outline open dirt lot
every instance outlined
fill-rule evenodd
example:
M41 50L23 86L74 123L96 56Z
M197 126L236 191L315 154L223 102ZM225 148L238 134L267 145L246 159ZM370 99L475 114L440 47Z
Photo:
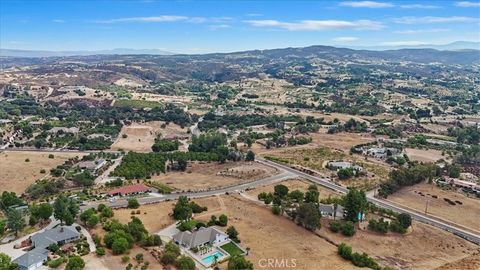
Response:
M478 254L470 256L454 262L446 264L436 269L439 270L471 270L480 269L480 253L478 253Z
M77 153L60 153L56 152L52 153L44 152L14 152L6 151L0 153L0 185L2 191L13 191L19 194L23 193L27 187L31 185L36 180L45 176L46 175L39 172L42 168L48 173L50 169L59 165L69 158L77 156L81 157L84 155ZM48 158L49 154L54 154L54 159ZM31 162L24 162L28 158Z
M229 226L232 225L238 230L242 247L250 247L250 253L247 257L254 265L254 269L272 269L272 268L261 268L262 259L268 259L289 260L296 259L296 269L358 269L337 255L336 247L287 219L273 215L268 208L261 206L237 196L222 196L226 209L225 213L229 219ZM226 262L220 267L226 270Z
M440 159L445 159L445 161L448 157L446 156L442 156L442 152L438 150L431 149L427 150L422 149L410 148L405 148L405 151L409 158L409 159L418 161L423 162L431 162L433 163Z
M337 243L344 242L352 246L353 250L359 252L365 252L378 261L381 265L387 265L396 269L434 269L450 262L456 261L475 253L478 252L479 247L469 242L442 230L437 229L428 225L414 222L412 231L404 235L392 234L382 235L368 231L357 230L357 233L352 237L345 237L338 233L336 234L330 232L327 228L328 224L328 220L322 220L322 228L317 232L321 235Z
M199 190L213 188L223 187L264 178L273 175L277 173L276 169L254 162L228 162L224 164L219 164L215 162L210 163L190 163L186 171L184 172L170 172L152 177L152 180L158 181L178 190Z
M165 202L148 205L143 205L134 210L130 209L122 209L114 210L114 218L123 223L128 223L131 219L131 212L134 211L140 210L141 213L135 216L141 220L149 232L153 233L157 232L174 223L175 221L170 215L176 201L171 201L169 202ZM221 203L217 197L209 197L205 198L201 198L192 200L200 205L208 207L208 211L199 214L200 216L205 215L209 217L217 212L221 209Z
M173 123L171 123L164 128L160 127L165 123L161 121L150 121L152 122L138 123L132 123L131 125L127 125L123 126L121 131L118 137L110 149L115 150L119 150L145 152L152 152L151 148L155 141L155 139L159 134L163 137L176 134L178 135L182 134L186 134L187 128L182 129L181 127ZM123 134L127 134L127 138L122 138Z
M428 201L428 213L451 222L456 223L477 231L480 233L479 223L480 224L480 199L469 198L459 193L453 191L443 190L434 185L423 183L421 183L410 187L406 187L389 196L388 199L389 200L403 205L424 213L427 199ZM445 197L453 201L458 201L462 203L461 205L457 203L455 206L451 205L444 200ZM431 196L436 196L439 198L434 198Z
M85 260L86 264L84 270L93 270L124 269L128 263L133 263L134 267L138 264L135 259L135 255L141 253L143 254L144 262L149 262L149 266L148 269L163 269L163 266L151 255L149 251L145 250L142 248L135 246L129 252L130 261L126 263L122 263L121 259L123 255L112 255L108 249L106 255L99 257L94 254L90 254L82 258ZM141 269L139 267L134 269ZM142 263L140 266L144 264Z

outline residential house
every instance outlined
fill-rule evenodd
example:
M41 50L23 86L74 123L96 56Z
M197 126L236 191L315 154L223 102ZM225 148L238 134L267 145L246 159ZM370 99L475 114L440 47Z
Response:
M103 167L106 163L107 162L103 159L97 159L99 160L89 161L83 161L77 164L76 166L82 169L84 169L94 172Z
M338 205L332 204L321 204L320 202L319 206L319 210L321 214L322 217L326 217L332 219L343 219L345 214L345 210L343 206L336 204Z
M229 239L228 235L223 232L214 226L205 228L203 227L195 231L191 232L189 231L179 232L173 236L174 242L181 246L189 249L201 246L208 245L218 245L222 243L227 242Z
M19 265L19 270L34 270L42 265L48 258L48 247L52 244L62 245L68 243L72 242L80 238L80 233L76 230L74 226L59 226L54 228L38 233L30 237L33 248L29 251L21 256L12 261Z
M332 170L339 171L337 170L343 169L352 168L357 171L363 171L363 169L361 166L355 165L350 162L342 161L332 161L328 163L328 168Z

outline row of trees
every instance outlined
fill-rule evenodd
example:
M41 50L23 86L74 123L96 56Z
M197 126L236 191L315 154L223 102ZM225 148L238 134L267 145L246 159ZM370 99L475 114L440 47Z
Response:
M379 196L386 198L389 195L395 192L402 187L406 186L410 186L419 183L428 179L430 181L436 176L441 176L441 171L439 167L433 164L413 164L413 166L406 168L401 168L390 172L388 180L380 185Z

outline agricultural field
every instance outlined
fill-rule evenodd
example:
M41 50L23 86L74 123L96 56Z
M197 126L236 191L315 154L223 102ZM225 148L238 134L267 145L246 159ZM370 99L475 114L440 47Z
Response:
M421 183L416 185L402 188L397 192L389 196L388 200L408 207L420 212L425 212L425 207L428 200L428 214L438 217L459 225L475 230L480 233L479 225L480 223L480 200L473 198L469 198L459 193L453 191L443 190L432 184ZM455 206L448 203L445 199L455 202Z
M205 163L201 162L190 162L185 172L174 171L163 174L152 176L152 180L169 186L177 190L200 190L223 187L237 184L255 180L268 177L277 173L276 169L254 162L228 162L224 164L221 164L214 162Z
M66 160L77 156L80 157L86 154L78 153L68 153L64 152L60 153L56 152L34 152L36 151L26 152L6 151L0 153L0 179L1 191L12 191L21 194L36 180L48 175L50 169L61 164ZM55 155L53 159L48 157L51 154ZM39 172L43 169L45 173ZM27 163L26 160L30 160Z

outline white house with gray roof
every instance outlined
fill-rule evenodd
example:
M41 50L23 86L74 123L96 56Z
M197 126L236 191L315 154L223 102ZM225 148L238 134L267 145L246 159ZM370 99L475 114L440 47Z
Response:
M80 238L80 233L76 230L74 226L59 226L54 228L38 233L30 237L32 244L33 248L29 251L21 256L15 259L13 262L19 265L19 270L34 270L42 265L48 258L48 252L47 248L52 244L62 245L76 240Z
M209 244L212 245L218 245L225 242L229 240L229 237L225 233L213 226L206 228L202 227L196 231L191 232L189 231L179 232L173 236L173 240L178 244L189 249Z

